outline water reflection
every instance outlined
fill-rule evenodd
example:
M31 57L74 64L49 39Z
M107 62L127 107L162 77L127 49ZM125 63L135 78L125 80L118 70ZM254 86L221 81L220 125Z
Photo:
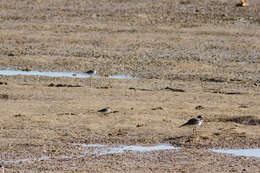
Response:
M109 154L122 153L128 151L141 152L156 151L163 150L167 150L180 149L167 144L161 144L153 146L142 146L134 145L130 146L126 145L112 146L100 144L71 144L75 146L80 146L86 148L84 154L81 154L77 156L64 155L48 156L44 156L37 158L26 158L22 159L6 160L0 160L0 163L8 164L17 163L36 161L40 161L54 159L67 159L78 158L82 158L86 157L86 154L102 155Z
M180 148L178 148L168 144L161 144L153 146L148 146L130 145L123 145L113 146L98 144L75 144L73 145L78 145L86 148L86 153L98 155L110 154L123 153L127 151L140 152L158 151L161 150L175 150Z
M64 72L48 72L34 71L30 71L12 70L0 70L0 75L36 75L40 76L57 77L65 77L82 78L88 78L93 77L97 78L102 77L97 74L93 73L82 73ZM107 77L107 78L118 79L131 79L135 77L128 75L112 75Z
M220 153L224 153L231 154L235 156L245 156L260 157L260 149L212 149L210 150L216 152Z

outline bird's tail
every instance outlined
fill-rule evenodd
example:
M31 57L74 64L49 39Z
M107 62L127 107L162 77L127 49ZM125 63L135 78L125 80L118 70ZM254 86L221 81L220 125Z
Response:
M186 124L187 123L183 124L180 126L178 127L180 128L186 125Z

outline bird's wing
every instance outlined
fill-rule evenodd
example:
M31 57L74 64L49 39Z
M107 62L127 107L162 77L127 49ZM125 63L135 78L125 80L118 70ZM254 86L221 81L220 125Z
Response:
M105 112L106 110L106 108L99 110L97 111L99 112Z
M199 121L197 119L193 118L191 119L187 122L184 124L179 127L182 127L188 125L194 125Z

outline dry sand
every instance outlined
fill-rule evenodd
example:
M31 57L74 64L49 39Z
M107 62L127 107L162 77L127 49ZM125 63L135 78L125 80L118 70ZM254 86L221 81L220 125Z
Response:
M66 78L35 76L0 76L0 159L5 161L29 158L52 157L47 160L37 160L26 162L3 162L7 172L260 172L260 159L252 157L235 157L230 155L213 153L207 148L260 148L260 77L260 38L260 4L258 0L250 0L250 6L245 8L236 6L237 0L163 0L153 1L119 0L85 1L26 0L16 2L3 0L0 5L0 67L23 70L85 72L94 68L102 78ZM127 152L122 154L94 155L88 154L84 157L78 158L83 152L82 147L74 146L71 143L129 144L150 144L167 143L183 148L178 151L157 151L141 153ZM194 135L191 128L177 128L183 123L201 113L205 118L205 122ZM134 79L109 79L104 77L116 74L133 75ZM105 114L96 111L107 106L111 107L112 113ZM74 158L56 158L61 155L68 155Z

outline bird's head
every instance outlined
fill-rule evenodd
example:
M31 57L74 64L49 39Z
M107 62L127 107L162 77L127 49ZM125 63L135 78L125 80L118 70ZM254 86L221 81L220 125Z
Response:
M198 115L197 118L201 120L203 119L202 115Z

